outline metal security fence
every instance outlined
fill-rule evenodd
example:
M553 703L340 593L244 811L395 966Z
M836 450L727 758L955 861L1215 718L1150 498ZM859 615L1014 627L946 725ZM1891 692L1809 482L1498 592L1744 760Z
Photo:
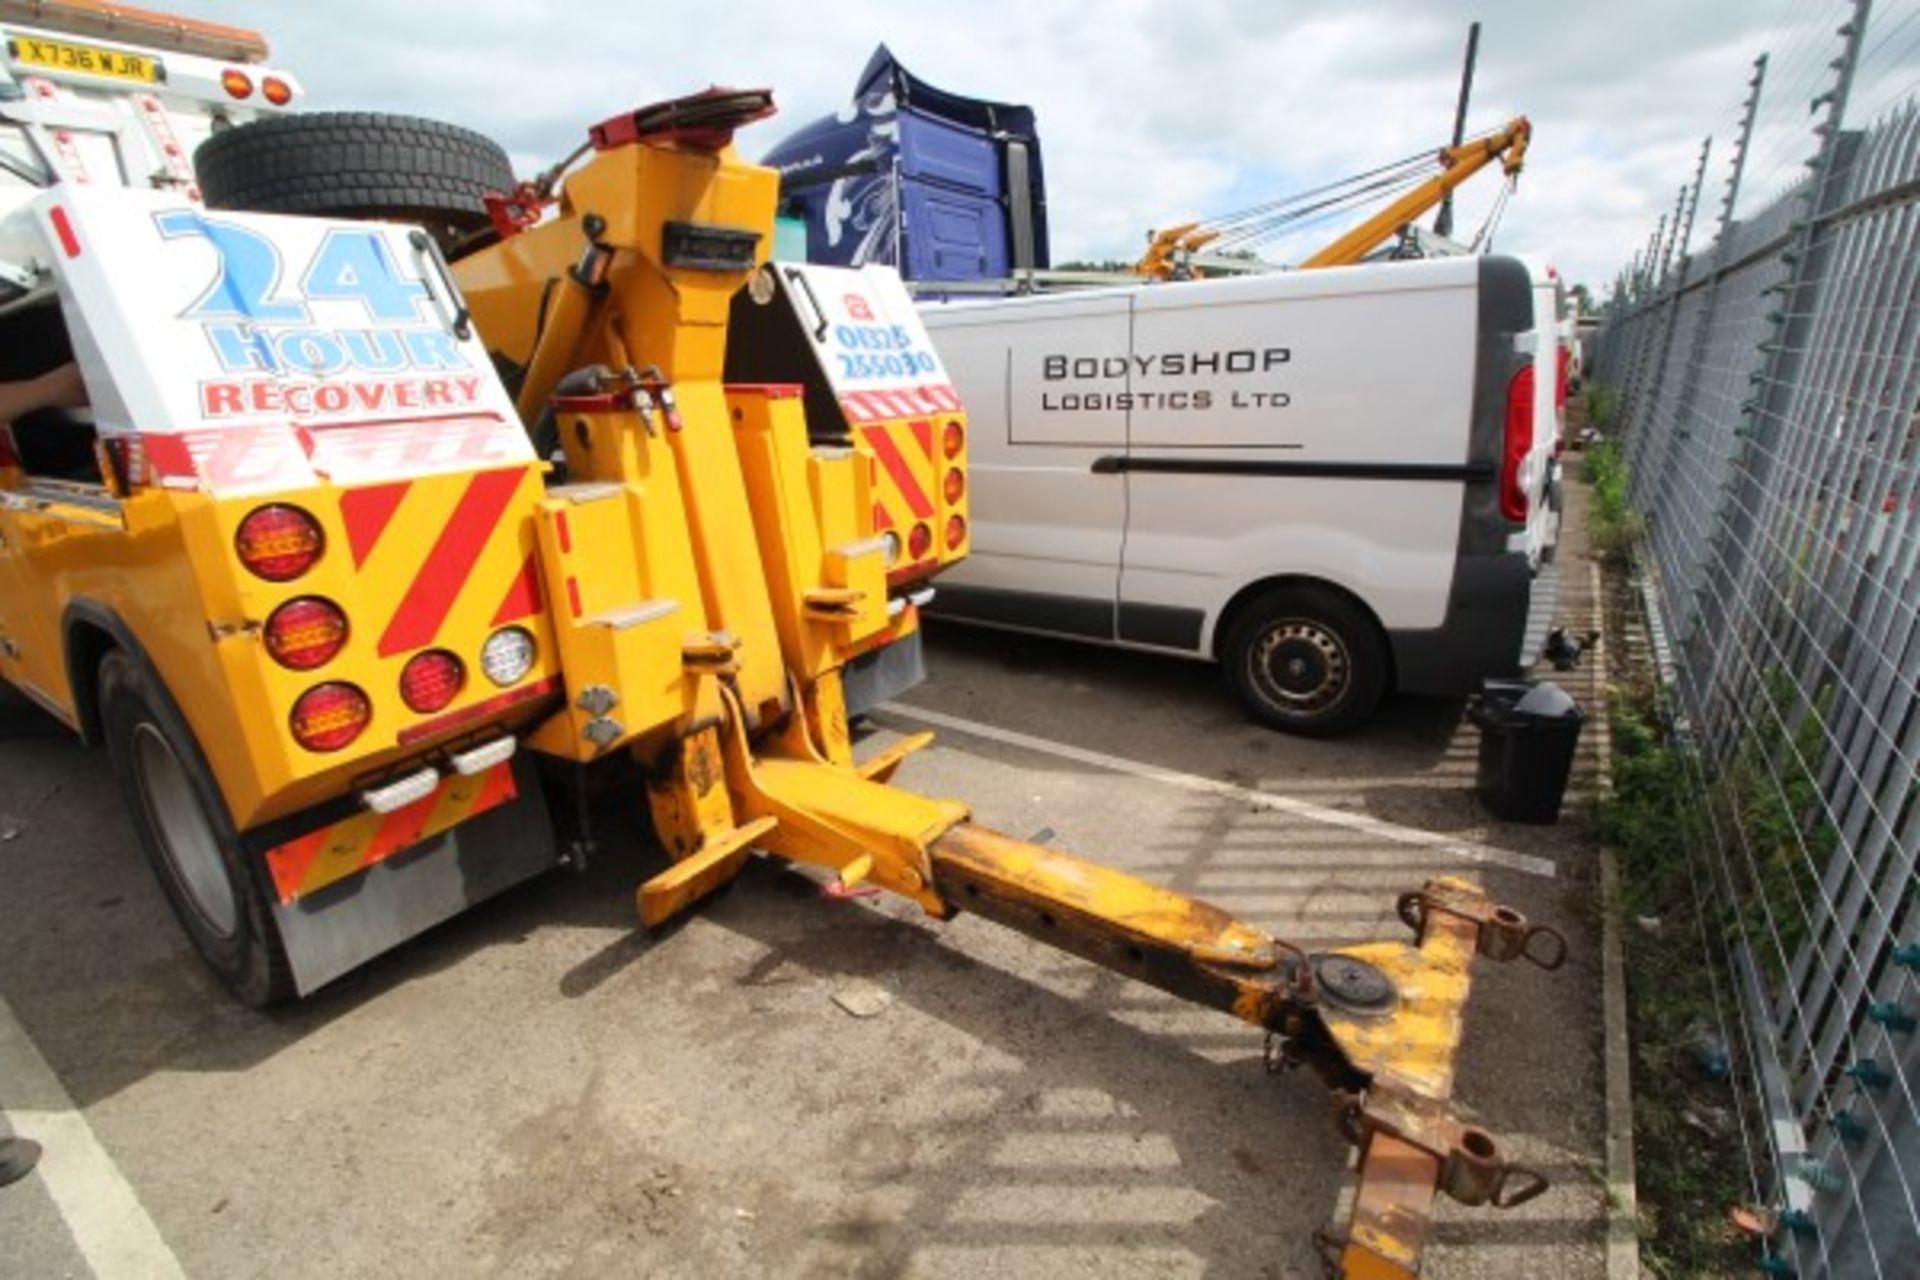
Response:
M1920 3L1795 6L1774 50L1757 60L1734 123L1717 206L1697 220L1712 168L1709 142L1690 181L1615 287L1592 347L1592 380L1618 394L1615 427L1646 534L1640 567L1676 732L1685 744L1694 786L1688 841L1714 959L1728 976L1723 1015L1758 1122L1747 1128L1753 1194L1781 1215L1760 1261L1774 1275L1920 1277L1920 914L1913 909L1920 844L1920 465Z

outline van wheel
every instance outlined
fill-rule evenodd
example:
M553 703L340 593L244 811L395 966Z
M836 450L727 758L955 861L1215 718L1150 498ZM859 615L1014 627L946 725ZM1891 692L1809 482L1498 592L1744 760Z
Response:
M172 699L143 668L120 649L103 658L99 671L100 706L109 753L144 853L176 915L202 959L245 1004L260 1008L292 995L291 974L267 905L248 870L243 850L196 744Z
M485 136L457 126L413 117L369 112L322 112L269 118L215 133L197 148L193 162L208 208L395 220L423 224L450 255L467 238L491 226L484 200L488 194L509 194L516 185L511 163L503 149Z
M1229 627L1220 651L1228 682L1252 716L1273 728L1308 736L1330 736L1353 728L1373 712L1386 691L1388 659L1385 643L1370 617L1356 604L1334 593L1308 588L1280 588L1260 596L1239 612Z

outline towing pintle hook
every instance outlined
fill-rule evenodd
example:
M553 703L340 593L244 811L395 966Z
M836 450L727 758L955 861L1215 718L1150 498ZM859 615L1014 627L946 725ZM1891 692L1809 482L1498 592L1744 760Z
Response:
M1523 914L1503 905L1493 904L1481 898L1452 892L1443 886L1429 885L1426 889L1400 894L1395 907L1400 920L1415 932L1417 942L1424 937L1426 923L1433 912L1443 912L1471 920L1477 927L1477 948L1479 955L1503 963L1521 957L1545 970L1558 970L1566 960L1568 946L1563 935L1549 926L1533 924Z

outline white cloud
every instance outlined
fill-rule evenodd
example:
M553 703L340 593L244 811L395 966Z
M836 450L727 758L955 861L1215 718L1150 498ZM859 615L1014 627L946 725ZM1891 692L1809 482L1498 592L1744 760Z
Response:
M666 9L607 0L539 6L505 0L343 0L274 7L247 0L175 0L198 15L262 27L318 108L398 110L462 122L497 137L519 161L565 154L589 124L617 111L717 83L772 85L784 114L742 138L749 155L844 102L873 47L883 39L915 74L954 92L1026 103L1038 112L1056 257L1132 257L1147 228L1190 214L1222 213L1443 143L1449 124L1468 17L1484 20L1473 128L1525 111L1535 123L1534 147L1497 242L1505 249L1543 254L1599 289L1641 244L1692 172L1702 135L1718 135L1700 227L1711 223L1749 61L1770 44L1798 51L1781 93L1799 93L1845 5L1637 0L1575 6L1513 0L1434 4L1405 0L1190 0L1183 4L1120 0L1096 6L1045 0L987 0L941 7L854 0L828 7L753 0ZM1768 175L1780 179L1808 143L1804 101L1762 117ZM1484 174L1463 190L1455 227L1471 233L1495 194L1496 181Z

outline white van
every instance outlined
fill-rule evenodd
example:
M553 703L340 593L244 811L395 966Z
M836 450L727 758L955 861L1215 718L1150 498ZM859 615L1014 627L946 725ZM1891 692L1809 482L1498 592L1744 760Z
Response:
M971 416L972 552L942 578L930 612L959 620L1218 660L1253 716L1280 729L1326 735L1360 723L1388 690L1454 695L1534 661L1553 616L1558 496L1553 457L1564 391L1558 349L1560 286L1550 270L1510 256L1435 259L923 307L928 328Z

